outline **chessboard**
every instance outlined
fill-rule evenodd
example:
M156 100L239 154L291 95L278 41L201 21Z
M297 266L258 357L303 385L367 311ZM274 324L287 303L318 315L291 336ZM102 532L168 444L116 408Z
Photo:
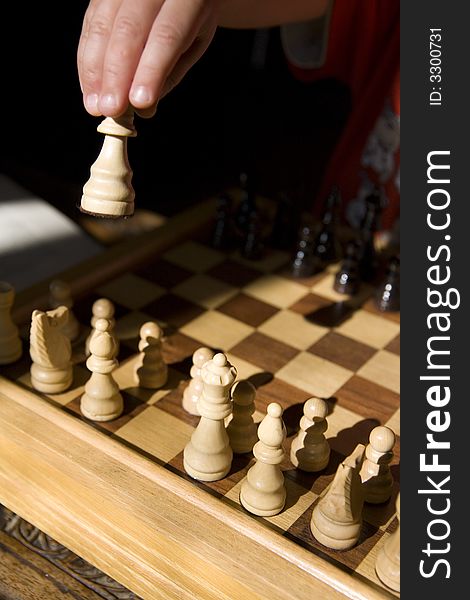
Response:
M378 551L397 526L395 504L399 488L399 314L378 312L368 289L352 299L333 292L335 265L305 280L291 277L288 252L267 248L259 260L244 260L236 250L228 253L214 249L207 241L215 204L210 201L168 221L160 228L111 249L59 277L69 282L74 295L73 311L81 325L81 336L74 345L74 381L69 391L48 396L32 389L28 348L29 317L33 308L47 309L47 281L17 296L13 315L22 333L25 351L20 361L0 368L0 502L144 598L295 598L392 598L398 596L379 581L374 566ZM182 393L188 384L192 353L202 345L224 353L238 371L238 379L247 379L257 387L255 420L261 421L270 402L280 403L287 432L283 469L287 491L286 507L276 517L255 517L240 506L239 491L254 455L235 455L230 473L220 481L205 484L191 479L183 469L183 450L199 420L182 409ZM392 498L383 505L364 505L362 535L355 547L346 551L329 550L314 539L309 527L313 506L333 478L338 465L359 443L367 444L370 431L378 425L387 425L397 434L391 470L395 481ZM91 306L100 296L110 299L115 307L115 332L120 340L119 365L113 374L124 398L124 414L112 421L97 424L80 415L80 398L90 374L84 363L83 343L90 330ZM325 399L329 406L327 438L331 448L330 465L321 473L306 473L294 468L289 459L290 444L298 428L304 401L313 395ZM133 378L141 324L156 320L164 330L163 354L170 371L166 386L158 391L139 388Z

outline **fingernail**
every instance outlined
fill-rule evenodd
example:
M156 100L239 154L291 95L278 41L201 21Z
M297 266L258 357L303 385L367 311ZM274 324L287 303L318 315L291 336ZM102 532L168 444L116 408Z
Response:
M98 110L98 95L95 93L91 93L93 94L88 94L85 99L85 105L87 109L91 112L97 112Z
M100 104L104 107L111 109L116 108L117 106L117 101L116 97L112 94L106 94L101 96L100 100Z
M131 101L141 104L142 103L146 103L150 102L150 94L148 88L144 86L138 86L132 89L130 95Z

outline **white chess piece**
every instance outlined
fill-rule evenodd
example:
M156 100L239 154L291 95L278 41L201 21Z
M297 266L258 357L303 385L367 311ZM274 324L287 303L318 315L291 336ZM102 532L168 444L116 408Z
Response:
M90 343L91 354L86 363L87 367L92 373L85 386L85 392L81 398L80 410L86 418L96 421L108 421L118 417L123 412L123 400L116 382L113 377L112 373L118 365L115 355L115 346L113 337L109 332L109 322L104 319L99 319L95 324L96 332Z
M91 327L91 330L85 342L85 354L88 358L90 351L89 347L91 339L95 332L95 326L98 319L106 319L109 324L108 332L113 336L116 347L116 353L115 357L117 357L119 349L119 341L114 333L115 321L114 315L115 313L115 306L108 298L99 298L92 304L92 315L90 323Z
M108 117L101 122L97 130L105 135L102 149L97 159L91 168L90 178L83 188L83 193L81 201L81 210L87 213L114 218L133 215L134 210L134 201L135 193L131 183L133 173L129 165L127 149L127 137L136 137L136 131L133 123L134 113L130 105L128 109L122 116L115 118Z
M184 467L187 473L195 479L203 481L216 481L222 479L230 470L233 456L225 426L224 420L231 414L232 408L229 391L236 377L236 370L228 361L224 353L218 353L202 367L201 374L203 382L203 391L198 403L199 410L201 417L199 423L184 450Z
M201 375L201 370L204 364L214 357L214 352L210 349L206 347L200 347L193 353L192 360L193 364L190 371L191 380L189 384L185 389L183 393L182 407L190 414L197 416L200 414L198 409L197 404L202 392L203 386Z
M141 387L149 389L158 389L164 386L168 378L168 367L164 361L162 353L162 342L163 332L156 322L149 321L143 324L140 330L140 339L138 347L140 353L134 369L134 375L138 385Z
M338 550L345 550L353 547L359 539L362 527L363 493L362 484L359 473L365 449L364 445L358 444L353 453L349 456L339 465L333 480L313 509L310 526L313 536L322 544L330 548Z
M400 592L400 494L398 494L396 504L398 527L386 540L380 549L377 556L375 567L377 575L382 582L390 588L397 592Z
M68 310L64 305L53 310L45 312L37 310L33 310L30 333L30 353L32 364L30 370L32 387L41 392L50 394L59 393L67 390L73 382L73 372L71 358L72 353L70 339L63 333L63 327L68 318Z
M395 442L395 434L391 429L385 426L378 426L371 431L369 438L369 443L366 447L365 454L365 459L362 465L360 473L361 478L365 492L365 501L369 503L377 504L385 502L391 497L393 486L393 477L390 470L390 463L393 458L393 449Z
M257 431L258 427L252 416L255 411L255 403L256 389L253 384L247 380L240 380L234 384L231 390L231 394L233 403L233 415L231 420L227 427L227 433L229 437L232 450L236 454L242 454L251 452L258 439Z
M305 402L303 409L303 415L300 421L300 431L292 442L290 454L290 458L293 465L302 470L309 472L317 472L322 470L328 465L330 454L330 447L324 435L328 427L326 417L328 414L328 405L323 399L312 397Z
M72 341L76 340L78 338L80 331L80 325L72 310L73 302L70 285L63 281L59 280L55 280L50 283L49 290L49 303L52 310L60 306L66 306L68 309L68 319L62 328L64 334Z
M14 303L15 291L13 287L8 282L0 281L0 365L4 365L12 363L16 361L21 357L22 351L22 343L19 334L18 328L13 321L11 314L11 309Z
M258 427L258 434L259 440L252 449L257 462L250 468L240 490L240 503L250 512L259 516L272 516L278 514L284 508L286 497L286 491L283 472L279 466L285 456L282 448L282 444L286 436L286 429L282 417L283 409L278 403L270 403L268 407L266 416Z

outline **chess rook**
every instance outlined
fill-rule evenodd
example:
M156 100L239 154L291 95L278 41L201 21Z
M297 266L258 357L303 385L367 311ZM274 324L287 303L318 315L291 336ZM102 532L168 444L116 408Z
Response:
M90 178L83 188L80 208L82 212L105 217L116 218L130 216L134 213L134 201L135 193L131 183L133 173L129 165L127 149L127 137L136 137L136 131L133 123L134 113L131 106L122 116L116 118L106 117L96 130L106 135L104 141L101 152L90 170Z
M203 481L216 481L223 478L230 471L233 455L226 430L224 421L232 412L231 402L229 392L237 374L236 370L228 361L224 353L217 353L213 359L205 363L201 370L201 376L203 383L202 394L197 405L201 416L199 423L184 450L184 467L186 472L195 479Z
M44 393L53 394L65 391L72 385L73 375L71 360L72 350L70 340L63 332L63 327L68 318L68 310L64 305L53 310L46 312L35 310L32 315L30 334L30 354L32 361L30 370L32 387L37 390Z
M193 364L190 371L191 380L189 384L185 389L183 395L182 406L188 413L196 416L200 415L197 405L203 389L203 383L201 375L201 370L204 364L214 357L214 352L210 349L206 347L199 347L193 354L192 358Z
M233 404L233 417L227 427L227 433L229 437L232 450L236 454L242 454L251 452L255 444L258 440L257 429L258 427L252 416L255 411L255 403L256 389L253 384L247 380L242 380L235 383L232 388L231 393Z
M96 323L96 332L90 343L91 356L86 360L86 366L92 373L85 386L85 392L81 398L80 408L83 415L90 420L99 421L108 421L118 417L123 412L123 399L120 393L119 388L112 375L119 362L115 359L115 346L113 337L109 332L109 321L100 318Z
M267 414L259 426L258 431L259 440L253 448L253 453L257 461L249 470L240 490L240 503L250 512L259 516L272 516L278 514L284 508L286 497L286 491L283 472L279 466L285 456L282 448L282 444L286 436L286 429L282 417L283 409L278 403L270 403L267 409Z
M395 434L391 429L385 426L378 426L371 431L365 453L365 459L362 465L360 473L365 492L365 501L369 503L378 504L385 502L391 497L393 486L393 477L391 473L389 464L393 458L393 449L395 442Z
M62 329L64 334L72 341L76 340L78 338L80 331L80 325L72 310L73 305L73 301L69 284L60 280L55 280L50 283L49 290L49 303L52 310L60 306L66 306L68 309L68 319Z
M339 465L331 485L317 503L312 513L310 528L314 537L322 544L330 548L338 550L345 550L353 547L359 539L362 527L363 493L361 480L359 472L365 449L364 445L358 444L355 450Z
M322 399L313 397L307 400L304 405L303 411L303 415L300 421L300 431L294 439L291 446L290 458L293 465L301 470L309 472L317 472L322 470L328 465L330 454L330 447L324 435L328 427L326 417L328 414L328 404Z
M149 321L143 324L140 330L140 339L138 347L140 354L137 361L134 372L135 379L140 387L151 389L158 389L162 387L166 384L168 377L168 367L164 361L162 354L162 342L163 332L156 322Z
M398 527L386 540L380 549L377 556L375 567L377 575L382 582L390 588L397 592L400 592L400 494L398 494L396 504L396 514L398 522Z
M11 309L14 302L15 292L13 287L7 282L0 281L0 365L4 365L12 363L16 361L21 357L22 351L22 344L17 327L13 321L11 315Z

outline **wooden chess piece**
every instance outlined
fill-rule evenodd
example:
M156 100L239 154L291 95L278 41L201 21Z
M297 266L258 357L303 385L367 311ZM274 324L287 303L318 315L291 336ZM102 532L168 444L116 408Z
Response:
M396 514L398 522L398 527L385 541L378 553L375 565L375 569L378 577L384 584L396 592L400 592L400 494L398 494L396 504Z
M188 413L196 416L200 415L197 405L203 389L203 383L201 375L201 370L204 364L214 357L214 352L210 349L206 347L201 347L194 352L192 358L193 364L190 371L191 381L184 391L183 396L182 406Z
M166 384L168 377L168 367L164 361L162 353L162 343L163 331L156 322L149 321L143 324L140 330L140 339L138 347L140 354L134 369L135 379L140 387L150 389L158 389L162 387Z
M385 426L377 426L371 432L369 438L369 443L366 447L365 454L365 459L362 465L360 473L361 478L365 492L365 501L369 503L376 504L386 502L391 496L393 488L393 477L390 470L390 463L393 458L393 449L395 442L395 434L391 429Z
M237 374L236 370L229 362L223 353L218 353L209 361L205 363L201 370L203 385L202 394L197 405L201 416L199 423L184 450L184 467L187 473L195 479L203 481L216 481L222 479L230 470L233 456L225 426L225 418L231 414L232 408L229 392Z
M360 254L359 267L361 280L367 282L371 282L376 278L378 267L378 258L375 246L375 235L379 227L379 223L382 210L382 198L379 190L375 189L366 199L366 208L365 213L360 225Z
M246 510L258 516L272 516L278 514L284 508L286 497L286 490L284 482L284 476L280 466L284 456L282 444L286 436L286 429L282 417L283 409L278 403L270 403L267 409L267 415L260 424L258 430L259 441L254 446L253 453L257 461L249 470L240 490L240 501Z
M114 334L115 320L114 316L115 312L114 304L108 298L99 298L93 303L92 307L91 330L85 342L85 354L88 358L90 354L89 344L95 332L95 328L96 322L100 319L106 319L109 324L108 333L113 336L115 344L116 358L119 351L119 341Z
M240 380L234 384L231 390L231 394L233 403L233 414L232 419L227 427L227 432L232 450L236 454L242 454L251 452L255 444L258 440L257 429L258 427L252 416L255 411L255 403L256 389L252 383L247 380Z
M0 281L0 365L6 365L17 361L22 356L22 344L18 329L11 316L11 309L13 305L15 296L15 291L12 285L4 281Z
M317 472L322 470L328 465L330 454L330 446L324 434L328 427L326 417L328 414L328 405L323 399L312 397L305 402L303 410L303 415L300 421L300 430L296 437L292 441L290 456L291 461L294 466L304 471L311 472Z
M291 266L292 277L305 278L314 274L316 266L314 255L314 244L315 238L313 226L310 222L305 221L301 227L293 260Z
M226 194L222 194L217 199L216 217L212 234L211 242L214 249L227 250L231 248L233 240L232 204L232 198Z
M364 445L358 444L353 453L349 456L339 465L334 478L332 482L315 506L312 514L310 526L313 536L322 544L330 548L338 550L346 550L354 546L359 539L362 527L363 493L362 484L359 472L365 449Z
M345 251L345 256L341 264L339 269L336 273L333 287L336 292L347 295L354 295L359 291L360 285L359 255L360 249L359 244L354 240L352 240L347 243Z
M398 256L395 256L390 259L386 275L378 289L375 299L376 305L378 309L384 312L389 311L400 311L400 260Z
M238 235L243 239L246 234L250 220L250 215L258 212L257 204L253 187L253 179L248 177L248 173L242 172L240 175L240 182L241 194L240 201L237 208L234 220L235 225Z
M86 366L92 373L85 386L85 392L81 398L80 409L83 415L90 420L102 422L111 420L120 416L123 410L123 399L112 373L118 367L118 362L115 358L115 345L113 337L109 332L109 322L105 319L99 319L95 325L96 332L90 342L91 355L86 362Z
M339 213L341 202L341 195L338 187L334 186L327 198L322 216L321 227L313 243L315 264L315 270L319 271L323 269L328 265L340 259L341 255L341 245L339 242L337 231L340 219Z
M50 394L59 393L65 391L71 386L73 378L73 372L71 360L72 353L70 340L63 332L63 327L68 318L68 310L64 305L53 310L45 312L37 310L33 310L30 333L30 353L32 364L30 370L32 387L41 392Z
M63 332L72 342L78 338L80 331L80 325L72 310L73 302L70 285L64 281L59 280L55 280L50 283L49 290L49 303L52 310L60 306L66 306L68 309L68 320L63 327Z
M133 108L129 106L126 112L119 117L114 118L108 117L101 122L97 129L101 133L105 134L104 142L100 154L91 168L90 178L83 188L80 210L91 215L115 218L130 216L134 213L134 201L135 193L131 183L133 173L129 165L127 149L127 137L136 137L136 131L133 123L134 115Z

